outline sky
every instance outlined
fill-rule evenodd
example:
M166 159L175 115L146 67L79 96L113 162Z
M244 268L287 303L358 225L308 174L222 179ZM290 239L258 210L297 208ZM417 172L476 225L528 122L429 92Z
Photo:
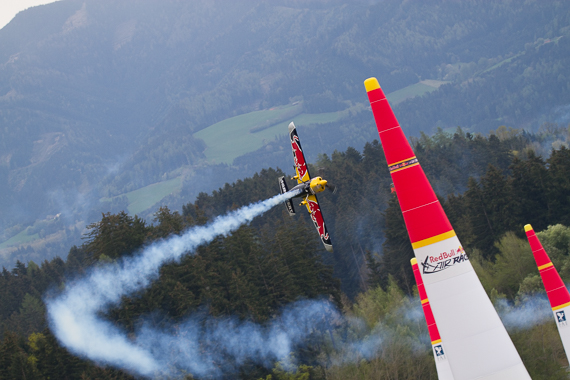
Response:
M44 4L55 2L55 0L0 0L0 29L10 22L17 13L27 8L39 5Z

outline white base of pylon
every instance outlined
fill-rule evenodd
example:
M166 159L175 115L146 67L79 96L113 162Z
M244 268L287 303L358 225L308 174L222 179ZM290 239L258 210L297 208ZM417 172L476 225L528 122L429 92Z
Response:
M432 344L432 349L434 356L438 378L438 380L454 380L454 379L446 354L446 350L441 342L440 343Z
M476 378L471 376L471 379L475 379L479 380L480 379L490 380L523 379L531 379L526 369L522 363L521 363L509 368L505 369L495 373L490 374L484 377L480 377Z
M503 324L483 288L457 237L454 237L414 250L420 268L426 291L442 340L445 344L447 357L455 380L521 380L530 378Z
M568 360L570 363L570 305L563 308L557 310L553 310L554 317L563 345Z

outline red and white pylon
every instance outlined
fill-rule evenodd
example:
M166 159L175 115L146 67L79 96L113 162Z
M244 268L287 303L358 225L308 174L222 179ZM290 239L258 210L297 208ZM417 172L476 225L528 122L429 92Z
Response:
M531 379L502 323L472 267L447 217L399 124L376 78L369 78L364 82L385 155L402 211L409 236L421 270L426 292L443 341L446 346L446 354L455 380L514 380Z
M526 224L524 228L530 245L552 309L554 317L567 357L570 363L568 356L570 352L570 294L557 271L530 224Z
M412 258L411 262L421 302L427 325L432 347L437 372L439 380L454 380L454 378L446 354L446 350L441 339L431 308L425 289L416 258Z

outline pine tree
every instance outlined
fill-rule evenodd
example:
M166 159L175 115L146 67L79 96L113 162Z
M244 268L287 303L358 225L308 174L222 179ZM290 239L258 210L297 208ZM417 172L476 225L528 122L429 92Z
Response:
M37 366L38 370L44 378L49 379L74 380L79 378L83 372L88 366L86 362L72 355L66 350L60 346L52 334L49 329L45 329L40 333L32 334L29 338L29 344L32 353L37 360Z
M466 204L469 213L473 234L473 247L480 249L485 258L493 257L498 251L494 246L494 237L499 234L497 228L493 226L491 216L486 204L483 192L481 188L475 179L471 177L468 183L468 189L465 194Z
M454 194L448 196L446 200L442 204L445 212L448 217L451 224L457 235L464 246L472 247L475 240L469 210L467 203L467 199L465 195L452 195Z
M531 150L528 155L528 160L522 160L515 158L511 166L512 175L511 184L517 212L513 214L514 223L521 227L515 231L522 231L523 226L530 222L536 230L542 230L547 228L548 224L548 216L551 211L551 207L549 203L547 187L550 181L549 174L544 161Z
M368 271L368 277L367 282L368 288L374 288L381 285L383 276L382 275L382 266L380 261L375 257L377 256L373 254L369 251L366 251L365 258L366 256L366 263Z
M514 225L512 215L516 214L516 206L512 196L513 192L510 184L500 170L490 164L487 173L480 179L482 190L482 197L484 200L485 208L494 232L493 236L493 240L497 240L507 231L515 230L520 226Z
M17 343L18 339L14 333L5 330L2 343L0 347L0 380L11 380L11 370L10 370L12 363L14 353L15 355L20 350Z
M560 150L554 150L547 161L548 166L549 178L547 189L548 189L545 195L548 199L550 203L548 220L550 225L560 223L570 227L570 150L563 146Z
M406 290L411 295L414 283L414 277L410 261L415 256L410 242L408 233L397 197L393 196L385 213L385 234L386 240L383 245L383 251L382 262L384 277L382 283L383 288L388 285L389 275L391 275L400 287Z
M172 234L179 234L183 230L184 226L184 218L176 211L172 213L167 206L162 206L154 215L154 222L159 224L152 228L152 233L153 239L160 238L164 238Z
M86 237L87 241L85 247L89 253L92 261L97 261L103 255L111 259L116 259L124 255L130 254L142 246L149 232L144 220L136 216L132 217L123 211L117 214L103 214L101 221L90 225L87 227L90 231Z

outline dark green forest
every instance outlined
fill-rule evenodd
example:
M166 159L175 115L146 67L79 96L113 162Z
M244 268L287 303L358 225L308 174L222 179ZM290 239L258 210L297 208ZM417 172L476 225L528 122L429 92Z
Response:
M251 363L226 376L233 379L437 379L423 315L410 321L402 315L420 306L409 261L413 255L395 194L391 193L391 183L381 145L375 140L360 151L353 148L321 156L310 169L338 186L337 194L323 193L319 199L336 251L331 255L324 250L306 213L291 217L279 206L229 235L200 247L194 255L161 267L160 276L148 289L123 299L119 306L109 311L104 317L131 333L141 317L150 318L156 326L177 322L194 312L213 318L234 317L264 324L276 317L285 306L296 300L327 298L348 318L331 330L315 330L293 354L295 367L276 362L271 369ZM545 292L522 228L531 223L564 280L570 281L570 150L563 146L544 157L537 154L537 144L548 142L542 136L500 127L487 137L458 130L454 133L440 132L411 141L417 156L438 195L484 286L501 314L506 301L515 306ZM161 207L150 224L123 211L101 214L99 221L88 226L82 245L71 247L66 259L57 258L37 264L32 261L2 271L0 278L0 322L1 326L0 379L131 379L133 375L74 356L59 344L47 326L44 300L64 289L66 283L86 273L90 267L112 263L151 243L212 220L215 216L276 194L280 170L268 169L207 194L202 192L194 202L185 204L179 211ZM568 365L554 322L550 319L520 327L506 326L533 379L565 379ZM357 352L351 352L342 342L375 337L381 326L382 342L373 357L359 357Z
M543 122L568 124L570 5L564 1L387 1L291 0L272 1L220 0L190 2L142 0L135 7L128 1L94 0L63 0L23 11L0 31L0 264L12 267L16 261L39 261L65 255L70 245L80 245L85 226L97 221L104 212L116 213L129 207L128 192L179 177L183 184L136 215L150 222L161 205L179 209L200 194L273 167L289 173L290 158L283 139L266 140L263 147L236 158L231 164L214 164L205 159L206 144L193 133L234 116L300 102L303 115L346 110L345 117L330 123L300 125L310 161L315 162L319 153L343 152L350 146L361 152L376 136L362 83L368 76L376 76L387 94L427 80L445 83L435 91L407 99L393 107L408 136L432 135L439 127L452 133L459 124L465 132L486 134L504 124L536 133Z

